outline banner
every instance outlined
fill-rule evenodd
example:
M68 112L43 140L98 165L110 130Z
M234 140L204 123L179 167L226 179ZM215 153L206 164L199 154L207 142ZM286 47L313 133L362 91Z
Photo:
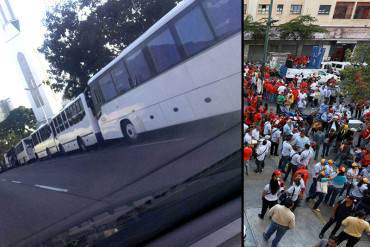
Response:
M312 52L310 57L310 61L308 67L308 68L315 69L320 69L322 60L325 53L325 48L321 48L318 46L313 46Z

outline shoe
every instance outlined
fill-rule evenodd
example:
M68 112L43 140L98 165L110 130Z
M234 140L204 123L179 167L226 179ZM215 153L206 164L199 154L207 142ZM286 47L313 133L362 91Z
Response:
M255 173L259 173L258 172L257 168L256 170L254 170Z
M325 236L321 233L319 235L320 240L321 239Z
M265 241L268 241L268 239L265 232L263 232L263 237Z
M312 210L315 210L313 211L320 212L320 209L318 208Z
M265 218L260 214L258 214L258 217L263 220Z

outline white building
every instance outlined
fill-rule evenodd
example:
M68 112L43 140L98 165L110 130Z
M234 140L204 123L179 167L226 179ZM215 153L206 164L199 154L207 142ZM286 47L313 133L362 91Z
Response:
M0 100L0 122L4 121L9 115L11 110L13 110L13 109L10 99L8 98L9 99Z

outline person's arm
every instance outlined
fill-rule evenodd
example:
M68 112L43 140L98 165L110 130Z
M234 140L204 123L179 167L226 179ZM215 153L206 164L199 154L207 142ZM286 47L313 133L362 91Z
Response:
M295 216L293 216L293 217L290 221L288 227L289 225L289 229L293 229L295 226Z
M347 226L349 219L349 217L346 218L342 221L342 225L345 226Z

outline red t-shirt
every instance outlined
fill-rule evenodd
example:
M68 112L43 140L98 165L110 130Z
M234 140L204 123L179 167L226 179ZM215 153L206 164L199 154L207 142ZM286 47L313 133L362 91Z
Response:
M250 160L252 155L252 148L250 147L245 147L244 150L244 154L243 156L245 157L243 157L245 161L248 160Z

